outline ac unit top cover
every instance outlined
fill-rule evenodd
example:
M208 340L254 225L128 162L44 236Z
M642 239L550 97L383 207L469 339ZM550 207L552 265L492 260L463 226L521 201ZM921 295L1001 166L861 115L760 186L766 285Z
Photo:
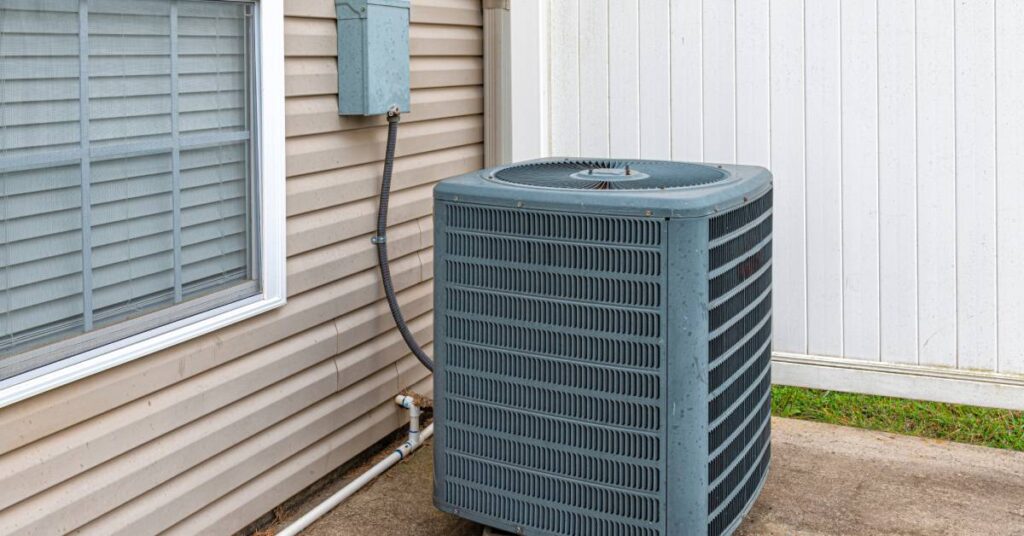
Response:
M762 195L771 187L772 176L766 169L754 166L702 164L646 160L559 158L546 158L473 172L441 182L435 189L435 199L440 200L519 208L535 208L632 216L676 218L704 217L728 211Z

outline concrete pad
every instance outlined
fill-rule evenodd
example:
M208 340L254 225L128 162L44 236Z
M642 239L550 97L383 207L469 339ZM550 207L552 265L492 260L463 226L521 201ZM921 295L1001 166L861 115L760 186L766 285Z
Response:
M841 535L851 534L1024 536L1024 453L785 419L773 419L773 458L769 481L738 535Z
M744 536L781 535L815 536L826 535L945 535L1024 536L1024 453L1020 453L786 419L773 419L773 459L769 479L760 499L737 534ZM307 530L305 536L480 536L482 528L435 510L432 506L432 454L429 444ZM313 507L315 498L303 510Z

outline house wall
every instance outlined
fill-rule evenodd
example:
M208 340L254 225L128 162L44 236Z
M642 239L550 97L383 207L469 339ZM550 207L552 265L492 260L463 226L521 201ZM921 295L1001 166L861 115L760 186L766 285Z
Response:
M289 303L280 309L0 410L0 534L180 534L231 534L403 425L403 416L391 398L403 388L430 394L428 372L407 352L382 298L371 236L376 220L376 198L386 133L383 119L337 117L336 35L333 0L285 0L287 124L287 146L264 149L287 151L287 261ZM479 0L413 0L411 36L412 112L403 117L392 200L389 239L396 289L413 332L422 343L431 342L432 258L431 187L438 179L483 167L482 15Z
M1024 4L1015 0L768 0L606 0L570 1L541 0L512 6L513 158L573 155L657 158L768 166L775 175L774 337L777 382L1019 408L1024 407L1024 293L1019 275L1024 267L1023 181L1024 148Z

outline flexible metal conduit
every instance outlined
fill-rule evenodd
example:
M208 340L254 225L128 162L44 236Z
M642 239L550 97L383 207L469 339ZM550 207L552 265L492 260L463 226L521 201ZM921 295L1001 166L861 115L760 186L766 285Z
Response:
M388 112L388 135L383 174L379 202L376 236L371 239L377 248L378 260L382 282L391 313L398 328L406 344L421 363L433 373L434 368L433 361L423 350L416 341L405 321L400 309L395 293L390 272L386 239L388 209L395 152L400 113L396 106Z

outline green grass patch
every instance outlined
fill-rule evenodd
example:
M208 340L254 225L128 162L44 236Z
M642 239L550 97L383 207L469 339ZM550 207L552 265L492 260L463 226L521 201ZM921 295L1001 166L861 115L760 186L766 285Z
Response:
M920 401L878 396L826 391L774 385L772 413L778 416L958 442L1019 451L1024 451L1024 412Z

